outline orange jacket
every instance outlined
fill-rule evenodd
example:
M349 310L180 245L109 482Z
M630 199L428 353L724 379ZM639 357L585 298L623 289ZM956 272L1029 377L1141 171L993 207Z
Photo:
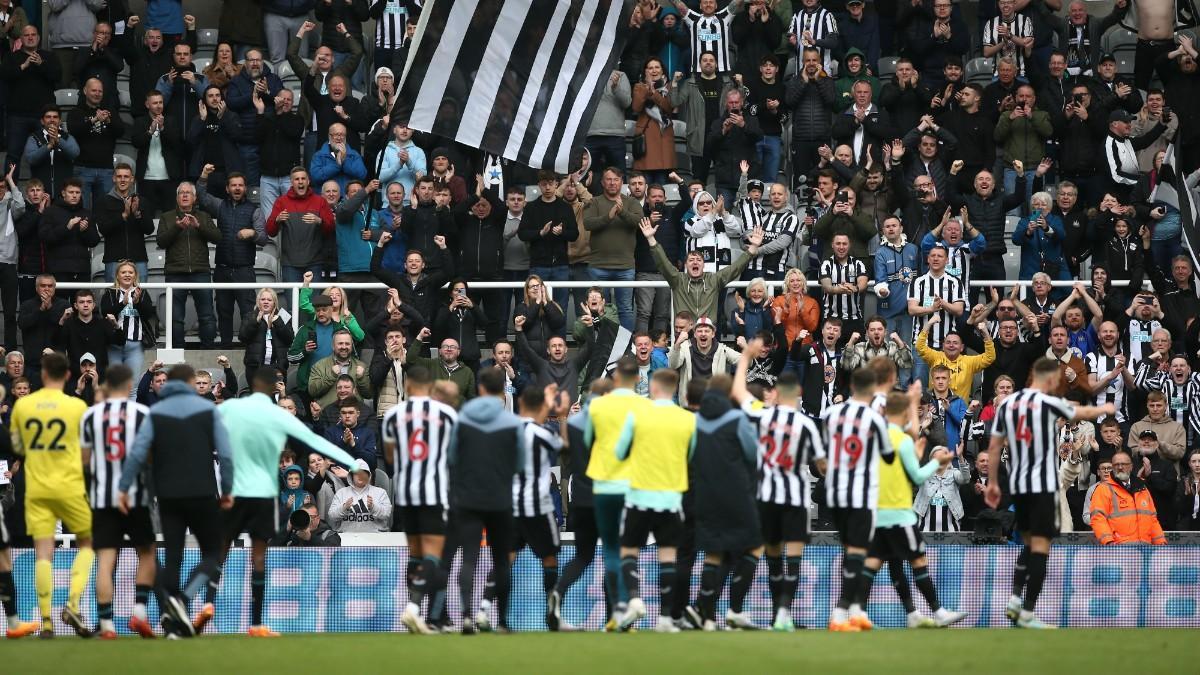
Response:
M1166 539L1158 518L1153 500L1147 487L1142 482L1132 486L1137 490L1132 494L1124 487L1110 478L1096 487L1090 503L1091 517L1090 524L1101 545L1138 543L1165 545Z
M771 303L772 308L780 310L781 317L779 322L784 325L787 338L787 345L789 349L798 337L801 330L806 330L810 333L801 343L805 345L812 344L817 335L817 330L821 315L821 309L818 302L806 294L801 296L798 304L795 295L789 294L774 297Z

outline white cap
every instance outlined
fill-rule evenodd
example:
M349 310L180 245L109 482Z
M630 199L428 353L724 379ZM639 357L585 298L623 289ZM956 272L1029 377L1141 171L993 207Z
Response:
M366 461L360 458L356 460L355 465L355 472L364 471L370 473L371 471L369 466Z
M88 352L81 355L79 363L82 364L85 362L97 363L96 357L90 352Z
M382 75L386 75L395 79L394 73L390 68L386 67L379 67L374 76L376 80Z

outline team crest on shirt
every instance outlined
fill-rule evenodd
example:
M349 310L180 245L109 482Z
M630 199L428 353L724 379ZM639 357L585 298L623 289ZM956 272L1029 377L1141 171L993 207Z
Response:
M749 106L750 115L754 116L758 116L758 108L757 104L753 104Z
M836 366L830 362L826 362L824 368L824 382L827 384L834 382L836 375Z
M912 280L913 276L913 270L909 267L905 266L900 268L897 274L898 275L898 279L906 284L910 284Z

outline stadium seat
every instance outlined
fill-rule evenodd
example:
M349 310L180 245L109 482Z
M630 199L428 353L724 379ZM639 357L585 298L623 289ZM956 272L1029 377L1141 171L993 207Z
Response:
M799 71L797 59L793 56L788 59L785 67L784 80L785 81L795 76Z
M680 192L679 185L674 183L668 183L663 186L666 197L666 202L670 204L677 203L680 199Z
M540 191L537 185L528 185L525 189L526 202L532 202L540 197Z
M878 76L881 82L886 83L893 81L897 63L899 57L893 56L880 57L878 64Z
M60 107L65 108L73 108L77 106L79 101L78 91L73 89L57 89L55 93L56 104Z
M298 77L293 71L289 62L285 61L272 69L281 80L291 77Z
M686 122L679 120L672 120L674 135L677 142L686 139L687 127Z
M123 163L127 164L132 167L136 167L136 162L129 155L119 154L114 154L113 159L114 169L117 164Z
M625 121L625 135L627 138L631 138L634 136L636 127L636 121L627 119Z
M965 75L968 82L986 86L993 79L994 59L990 58L978 57L967 62Z
M211 64L212 60L211 58L197 58L193 60L193 64L197 73L201 73Z
M254 203L259 203L260 199L260 188L256 186L249 189L249 199ZM263 215L269 215L268 213Z
M1124 51L1132 52L1136 49L1137 37L1135 33L1123 27L1118 26L1105 34L1101 39L1102 50L1114 54Z
M197 44L199 48L209 48L214 49L218 43L218 30L210 28L197 29Z
M1118 74L1126 76L1133 76L1135 68L1133 54L1131 51L1122 51L1114 55L1117 63L1117 70Z
M279 276L280 272L278 259L273 255L265 251L256 251L254 267L257 281L275 281Z

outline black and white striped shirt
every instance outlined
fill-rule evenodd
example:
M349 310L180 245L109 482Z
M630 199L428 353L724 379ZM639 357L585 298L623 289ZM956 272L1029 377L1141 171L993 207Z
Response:
M453 408L430 398L417 396L397 404L387 412L382 423L382 432L385 450L392 453L394 505L399 506L420 506L447 507L449 473L447 469L448 451L457 423L457 413Z
M733 65L730 55L732 14L729 6L709 16L704 15L694 10L689 10L683 19L691 34L692 71L700 72L700 59L703 54L710 53L715 56L717 72L724 73L732 70Z
M970 289L970 273L971 261L974 256L969 243L964 241L958 245L952 246L941 240L942 245L946 247L948 254L947 264L945 269L946 273L958 279L964 289Z
M961 302L965 304L964 288L959 280L946 272L937 278L928 272L915 280L909 287L909 299L918 301L920 307L932 307L936 298L940 297L947 303ZM945 310L939 310L940 322L931 326L927 338L930 349L940 350L946 335L956 331L958 317ZM922 326L922 321L914 321L912 339L914 345Z
M1105 388L1096 393L1096 405L1111 403L1116 407L1116 418L1119 423L1124 423L1128 417L1125 402L1125 394L1124 377L1120 375L1111 380ZM1097 377L1098 381L1105 377L1117 367L1117 355L1110 356L1101 351L1088 353L1084 359L1089 372ZM1105 420L1109 416L1103 415L1096 420L1097 425Z
M998 28L1002 23L1007 25L1009 35L1024 38L1033 36L1032 20L1021 14L1015 14L1007 21L998 15L985 24L982 37L984 46L991 46L1002 45L1001 50L993 55L994 63L994 76L997 72L998 64L1002 58L1011 58L1017 67L1019 76L1025 76L1025 59L1023 48L1008 40L1004 40L999 36Z
M798 220L794 212L789 209L775 212L745 198L741 203L740 215L743 223L742 231L749 234L756 227L761 227L763 231L763 239L760 250L781 237L788 236L792 241L779 252L756 255L747 266L747 270L758 272L783 273L792 266L790 251L797 236Z
M796 36L797 57L801 63L803 59L804 42L803 36L806 31L810 33L814 43L837 36L838 30L836 19L832 13L819 6L812 10L803 9L793 15L789 28L789 33ZM823 70L828 74L832 75L833 49L817 46L819 51Z
M1075 408L1069 402L1034 389L1024 389L1008 397L997 407L992 424L991 436L1005 438L1008 448L1010 493L1015 495L1053 493L1058 490L1058 430L1055 422L1060 418L1069 421L1075 414Z
M373 0L370 9L370 15L380 14L376 24L374 44L376 48L385 49L402 49L407 43L407 24L415 24L418 17L421 5L421 0ZM395 73L398 87L401 73Z
M1200 432L1200 420L1196 417L1200 404L1200 373L1192 373L1182 384L1177 383L1169 371L1157 370L1153 362L1144 361L1135 372L1135 385L1139 388L1150 391L1161 391L1166 398L1167 414L1184 428L1189 437L1189 447Z
M150 412L146 406L127 399L118 399L91 405L81 420L80 447L91 450L89 468L88 497L93 509L117 508L119 487L127 451L132 450L138 430ZM143 477L139 475L132 484L128 494L131 505L144 507L150 504Z
M820 269L820 280L828 279L835 287L847 282L857 287L859 279L868 276L865 264L861 260L851 256L841 263L837 260L832 256L822 261ZM847 320L857 320L862 318L862 292L853 293L825 293L823 297L823 317L828 318L832 317Z
M143 335L143 326L140 314L135 306L133 296L133 289L123 289L119 287L115 289L118 303L123 307L116 318L123 334L128 342L141 343Z
M875 510L878 502L879 482L878 460L882 457L892 461L894 454L885 419L867 404L852 399L826 408L821 416L823 427L823 442L829 459L825 479L827 505L832 508L862 508Z
M529 418L522 418L525 427L520 431L525 448L525 460L519 471L514 475L512 484L513 516L518 517L530 517L552 514L554 510L551 494L551 467L558 465L558 456L562 446L561 439Z
M756 401L750 401L741 409L757 424L758 448L756 464L758 473L757 500L761 502L807 508L811 506L809 471L805 468L810 460L824 458L825 454L821 436L816 425L807 415L790 406L763 407Z
M1122 350L1128 357L1128 366L1135 374L1138 368L1147 357L1154 352L1151 342L1154 333L1162 328L1162 324L1157 320L1144 321L1131 318L1122 337Z

